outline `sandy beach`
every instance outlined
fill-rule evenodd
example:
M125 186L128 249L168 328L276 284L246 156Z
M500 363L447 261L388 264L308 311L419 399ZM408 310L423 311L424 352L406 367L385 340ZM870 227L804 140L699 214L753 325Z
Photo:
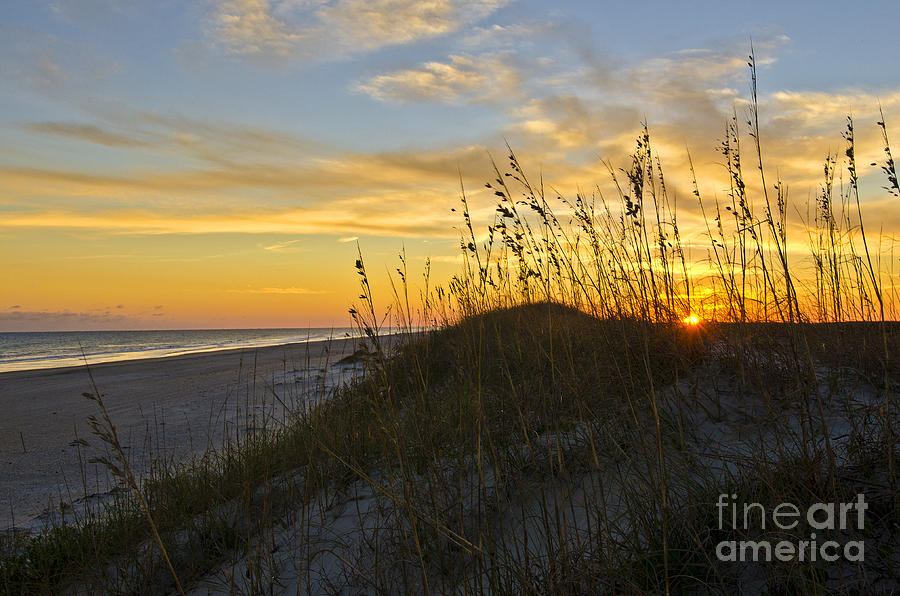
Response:
M171 357L96 364L90 370L137 473L146 471L150 459L164 457L173 460L199 454L239 428L278 422L286 409L325 392L357 372L356 366L335 364L356 349L359 339L341 339L246 349L236 349ZM59 509L59 503L77 504L110 490L104 469L86 460L103 452L103 444L91 434L86 417L99 411L96 403L82 396L94 390L86 366L0 373L0 530L15 527L40 527Z

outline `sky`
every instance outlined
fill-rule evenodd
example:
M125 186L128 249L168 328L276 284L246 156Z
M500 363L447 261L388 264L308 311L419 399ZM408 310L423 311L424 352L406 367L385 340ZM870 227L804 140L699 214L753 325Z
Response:
M412 275L432 259L434 279L447 279L457 268L459 178L471 192L477 221L487 222L493 207L482 186L491 177L491 157L503 160L507 141L527 166L564 193L602 183L605 158L623 165L643 119L648 122L674 191L689 201L687 150L693 157L704 193L725 193L715 147L732 112L745 109L748 89L747 56L752 42L759 66L762 144L800 203L816 191L826 153L839 150L846 114L856 119L861 164L880 159L879 103L890 125L900 121L900 65L895 42L900 4L883 2L666 2L616 3L509 0L3 0L0 17L0 331L347 326L347 310L358 293L354 264L358 244L375 279L376 299L390 300L387 275L404 249ZM864 202L887 235L900 228L900 221L872 166L861 170Z

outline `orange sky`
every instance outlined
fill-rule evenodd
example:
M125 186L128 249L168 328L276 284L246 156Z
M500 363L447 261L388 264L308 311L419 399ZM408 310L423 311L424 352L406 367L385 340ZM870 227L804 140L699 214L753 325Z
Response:
M434 280L446 280L456 269L459 174L472 194L477 222L488 223L494 206L482 184L491 178L490 155L503 162L507 140L533 174L564 194L609 185L603 158L624 167L642 119L647 118L672 191L677 195L688 242L704 247L686 159L690 148L705 197L723 196L728 186L715 149L730 114L746 114L748 45L752 34L760 68L762 139L768 167L791 184L793 238L803 240L803 207L820 183L824 155L842 150L844 118L851 111L856 121L863 196L872 229L890 244L900 225L895 198L888 197L874 161L882 160L878 108L881 104L891 125L900 122L900 71L879 40L887 15L856 25L851 44L827 42L802 9L761 2L758 20L743 22L718 3L704 3L697 15L672 16L669 2L635 20L635 6L598 11L592 4L564 3L552 10L538 2L442 0L424 6L404 0L303 2L252 0L215 1L188 8L168 3L71 0L66 2L13 2L0 9L0 73L4 80L0 100L0 330L144 328L347 326L347 309L358 293L353 265L358 241L375 280L376 298L391 299L387 278L404 246L416 284L427 257L434 258Z

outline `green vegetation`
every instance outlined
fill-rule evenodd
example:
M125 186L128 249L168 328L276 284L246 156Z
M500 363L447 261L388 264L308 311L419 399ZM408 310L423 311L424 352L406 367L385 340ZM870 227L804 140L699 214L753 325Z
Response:
M202 459L157 468L148 479L133 479L105 411L95 428L111 448L108 467L122 475L125 491L79 520L36 535L3 538L0 589L9 594L64 591L157 593L192 587L237 592L485 593L866 593L898 589L897 397L900 326L889 321L897 281L863 228L852 121L848 123L843 161L829 155L806 234L813 273L801 278L789 247L786 184L762 178L757 197L743 173L738 116L728 125L722 149L731 189L725 201L697 195L708 225L707 275L693 275L650 133L645 126L628 169L615 201L597 197L558 198L530 181L511 151L508 168L488 184L497 200L496 215L484 238L473 225L465 192L462 198L464 266L446 287L431 288L426 270L420 308L411 306L405 259L401 255L390 323L411 332L388 344L360 254L361 305L350 310L371 348L353 355L366 372L328 397L320 395L281 424L246 432ZM789 530L719 527L719 494L773 509L779 504L849 503L863 492L868 504L865 527L818 531L818 542L865 540L865 561L720 561L716 545L727 540L809 540L812 529L806 521ZM755 169L764 175L754 73L749 119ZM879 122L885 139L887 191L900 193L884 122ZM681 322L691 312L702 316L697 326ZM833 185L840 168L849 184Z

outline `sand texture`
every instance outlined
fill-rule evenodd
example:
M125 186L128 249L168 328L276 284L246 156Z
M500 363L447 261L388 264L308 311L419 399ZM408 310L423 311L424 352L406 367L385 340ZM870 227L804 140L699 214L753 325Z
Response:
M96 364L89 368L136 472L146 473L151 459L177 460L220 444L225 436L264 424L278 424L286 410L322 395L358 371L357 365L337 362L355 351L359 339L343 339L248 349L236 349L163 358ZM86 462L105 451L102 442L92 435L86 417L99 413L97 404L82 395L94 391L87 366L0 373L0 529L39 527L57 515L61 508L106 496L112 488L101 465Z

